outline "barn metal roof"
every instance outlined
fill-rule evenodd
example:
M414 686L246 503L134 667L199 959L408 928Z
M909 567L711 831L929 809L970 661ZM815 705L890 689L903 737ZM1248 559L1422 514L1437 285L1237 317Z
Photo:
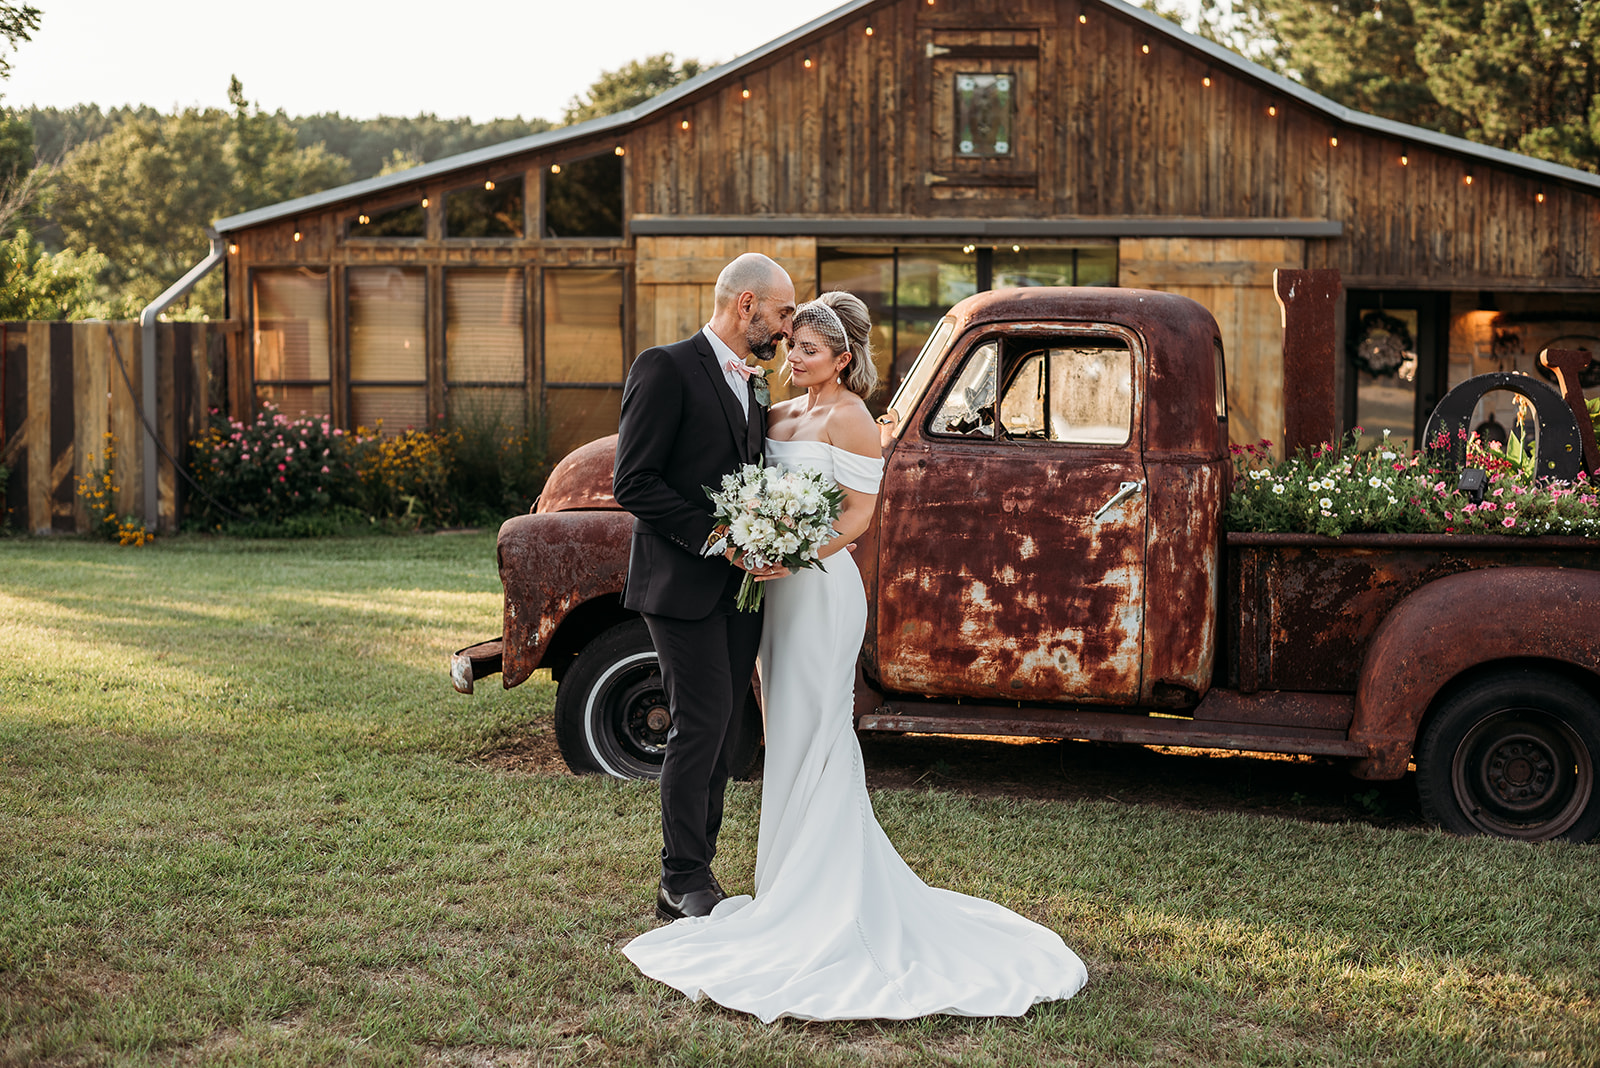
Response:
M513 156L625 129L730 76L750 68L775 53L865 9L881 5L885 0L853 0L735 59L704 72L632 108L595 119L441 159L387 175L377 176L217 220L212 224L218 232L236 231L373 195L454 172L490 165ZM1326 116L1335 123L1563 182L1586 186L1600 192L1600 175L1387 119L1345 107L1259 65L1218 44L1189 33L1171 21L1122 0L1088 0L1143 24L1146 28L1200 54L1219 67L1226 67Z

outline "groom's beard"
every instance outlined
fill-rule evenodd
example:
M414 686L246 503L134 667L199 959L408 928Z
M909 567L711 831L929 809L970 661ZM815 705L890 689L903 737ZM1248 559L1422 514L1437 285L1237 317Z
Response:
M752 355L758 362L767 362L776 357L777 341L783 336L763 317L758 316L751 321L746 330L746 341Z

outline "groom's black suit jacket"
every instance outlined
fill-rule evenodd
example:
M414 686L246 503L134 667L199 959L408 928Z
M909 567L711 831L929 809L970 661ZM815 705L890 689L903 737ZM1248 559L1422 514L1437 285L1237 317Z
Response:
M743 414L703 331L690 338L646 350L637 357L628 375L622 402L613 481L615 501L635 516L624 602L630 610L687 620L703 619L721 598L736 590L741 573L720 556L704 558L700 554L715 524L704 486L719 490L722 476L759 457L765 435L767 411L755 402L753 386L747 382L749 419Z

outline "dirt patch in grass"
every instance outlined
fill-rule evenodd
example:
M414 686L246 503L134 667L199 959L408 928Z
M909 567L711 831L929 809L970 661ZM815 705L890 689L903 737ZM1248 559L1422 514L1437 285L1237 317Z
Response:
M1340 759L1156 746L1135 746L1092 742L861 732L869 787L876 789L932 789L969 795L1068 800L1106 800L1129 804L1152 804L1185 811L1245 811L1317 822L1363 822L1388 828L1422 825L1411 776L1396 782L1367 782L1351 777ZM551 727L530 726L517 735L500 738L476 756L477 761L500 770L539 774L569 774Z

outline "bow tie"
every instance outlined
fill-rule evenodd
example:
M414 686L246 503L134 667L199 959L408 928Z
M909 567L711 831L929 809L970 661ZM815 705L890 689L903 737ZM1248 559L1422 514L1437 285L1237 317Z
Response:
M729 371L737 373L747 382L756 371L755 367L741 360L730 358L725 361L725 368Z

